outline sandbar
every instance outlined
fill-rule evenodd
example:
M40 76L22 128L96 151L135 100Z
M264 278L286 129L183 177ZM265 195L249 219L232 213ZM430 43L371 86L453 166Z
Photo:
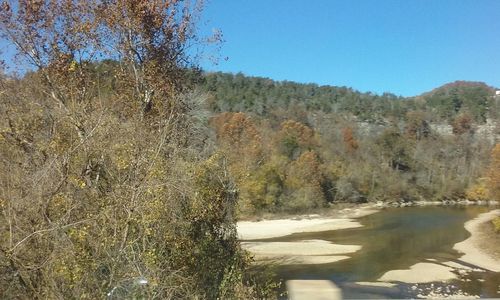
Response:
M465 223L465 229L471 233L471 236L467 239L454 245L453 249L465 254L458 260L472 264L481 268L495 272L500 272L500 261L484 252L479 246L484 238L480 233L480 227L483 223L488 222L500 215L500 208L495 210L481 214L477 217Z
M254 240L280 237L290 235L295 233L310 232L318 232L363 227L355 218L360 218L380 211L370 206L364 206L366 207L350 208L343 209L337 212L338 216L334 217L322 217L318 215L311 215L305 216L301 219L293 218L279 219L256 221L241 221L237 222L238 239L243 240Z
M322 240L302 240L304 241L286 242L243 242L242 247L252 253L257 261L262 261L271 260L277 263L284 264L323 264L335 262L349 258L349 256L341 255L355 252L361 249L361 246L355 245L341 245Z

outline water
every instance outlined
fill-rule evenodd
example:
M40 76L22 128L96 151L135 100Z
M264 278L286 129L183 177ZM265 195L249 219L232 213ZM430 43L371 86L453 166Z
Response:
M453 245L468 238L470 234L464 229L463 224L480 213L489 210L485 207L413 207L411 208L402 208L386 209L378 213L358 219L364 226L360 228L332 231L311 233L302 233L280 238L267 239L266 241L292 241L308 239L320 239L330 241L334 243L352 245L362 245L362 249L351 255L350 259L330 264L310 265L277 266L276 271L279 278L284 280L293 279L328 279L333 281L342 288L344 298L402 298L415 297L419 291L411 288L411 284L400 284L395 288L363 287L353 284L358 281L375 281L387 271L398 269L406 269L419 262L423 262L427 259L435 259L439 261L451 261L456 260L462 255L452 249ZM454 291L459 290L484 297L499 297L500 281L499 273L487 272L473 272L458 280L447 283L434 283L434 289L438 286L450 288ZM430 289L430 284L420 284L417 288Z

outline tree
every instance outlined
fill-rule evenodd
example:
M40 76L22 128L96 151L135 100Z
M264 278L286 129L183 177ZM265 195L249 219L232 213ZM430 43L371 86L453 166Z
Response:
M456 117L453 121L451 125L452 125L452 130L455 135L459 136L467 133L468 134L470 135L474 133L473 123L473 119L472 118L469 114L465 113Z
M357 150L359 146L357 141L354 137L353 135L353 131L351 127L344 127L342 130L342 132L343 140L349 153L352 153Z
M283 154L290 158L297 158L302 152L306 150L310 150L316 143L314 139L314 131L309 127L299 122L292 120L287 120L283 122L282 121L280 130L278 134L278 147Z
M243 113L222 113L212 118L212 124L215 128L216 133L219 146L228 160L228 165L231 175L240 191L240 200L238 204L241 212L246 213L255 213L255 211L272 204L272 200L266 196L266 183L265 178L266 172L262 168L262 163L264 159L262 142L260 133L257 131L256 126L252 119Z
M290 164L286 175L285 188L288 192L288 197L283 203L284 209L292 211L301 211L313 208L321 207L326 204L325 198L323 193L322 186L324 179L321 168L321 164L318 155L313 151L306 151L295 161Z
M419 111L412 111L407 113L406 118L406 126L405 131L407 137L417 140L428 137L430 133L430 128L429 124L426 119L424 113Z
M243 113L223 113L216 116L211 120L215 127L218 140L219 140L224 148L237 148L237 151L230 151L238 153L238 159L246 158L250 158L255 161L259 159L262 153L261 137L252 119Z
M487 172L487 176L489 184L488 186L489 194L491 198L496 200L500 200L500 144L496 144L491 153L490 163Z
M24 77L6 81L1 90L0 158L0 294L7 298L113 298L237 298L250 296L243 282L242 273L249 261L237 242L234 224L235 190L227 176L224 161L217 154L204 152L195 141L206 140L205 133L195 129L200 126L200 100L187 90L187 68L191 63L186 48L198 39L194 30L195 13L202 7L186 1L36 1L2 2L0 29L2 36L17 48L18 56L31 65Z
M488 200L490 196L489 193L488 182L488 178L480 178L477 183L473 185L466 190L466 195L467 199L472 200L480 200L478 201Z
M380 151L383 158L387 162L390 167L396 170L405 171L409 171L412 166L412 159L411 159L409 146L407 142L397 128L388 128L383 131L381 135L377 137L376 141L376 145L378 146Z
M155 104L158 111L178 109L183 104L173 100L186 86L183 82L187 79L186 72L194 65L187 49L202 41L195 31L195 22L202 8L202 2L162 0L137 1L129 0L120 0L118 1L106 1L99 5L96 14L103 25L99 40L105 45L103 51L119 57L123 80L132 91L131 95L141 103L143 113L148 113ZM218 33L210 38L216 42L221 41Z

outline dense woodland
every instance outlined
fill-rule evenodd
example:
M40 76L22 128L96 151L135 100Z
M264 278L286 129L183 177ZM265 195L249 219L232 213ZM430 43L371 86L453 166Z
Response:
M326 114L333 113L355 116L357 120L386 125L389 120L406 120L408 112L417 111L426 113L426 121L445 123L450 123L461 114L468 114L478 125L486 122L487 118L500 119L500 102L493 97L495 89L480 82L473 82L459 81L447 84L434 90L419 96L406 98L389 93L379 95L371 93L362 93L348 87L320 86L313 84L302 84L286 81L280 82L265 78L255 77L247 77L240 73L236 74L220 73L210 73L205 76L203 89L213 95L209 102L211 110L218 112L244 112L266 117L273 117L281 115L292 115L297 118L304 112L321 112Z
M196 35L195 21L202 7L200 3L188 1L91 1L10 1L0 3L0 33L17 51L16 62L5 62L13 70L0 76L0 253L0 297L6 299L223 299L266 298L271 286L248 272L250 257L241 249L236 236L235 221L238 196L223 154L210 145L206 128L208 115L203 107L203 96L192 91L188 83L194 75L195 63L184 49L193 43L218 40L217 35L205 39ZM29 71L15 75L16 67Z
M214 114L211 120L219 146L227 156L232 176L238 186L240 213L250 215L261 212L297 212L324 207L331 203L381 201L397 202L458 200L462 199L477 200L498 199L498 169L495 160L499 153L491 151L499 139L500 97L495 96L495 89L482 83L470 82L453 82L417 97L404 98L389 94L378 95L358 92L349 88L273 81L269 79L222 73L205 74L201 89L209 94L207 103Z
M1 72L0 83L0 296L13 299L186 298L231 299L272 297L273 283L249 270L250 258L241 248L236 237L235 220L264 213L296 213L325 208L334 203L347 202L469 199L476 200L498 199L500 193L499 98L494 96L495 90L481 83L455 82L414 98L356 92L352 88L302 84L229 74L201 72L185 49L196 43L220 42L219 34L204 39L196 34L196 19L202 8L200 3L161 0L141 1L7 1L0 5L0 33L17 51L16 62L25 72ZM450 125L448 134L439 128Z

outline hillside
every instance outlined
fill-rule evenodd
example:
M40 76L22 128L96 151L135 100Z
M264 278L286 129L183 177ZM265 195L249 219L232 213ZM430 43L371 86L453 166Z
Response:
M405 98L389 94L378 95L358 92L350 88L274 81L266 78L248 77L241 74L212 73L204 75L202 89L209 94L208 106L214 113L210 123L216 134L216 143L228 160L228 167L239 192L239 209L242 214L252 215L264 212L296 212L320 208L330 203L378 201L403 202L426 200L490 199L484 184L491 149L499 141L498 110L498 98L494 98L494 89L481 83L457 82L445 85L421 96Z
M449 83L416 97L403 97L388 93L378 95L371 93L363 93L347 87L321 86L314 84L305 84L286 81L276 81L266 78L245 76L241 73L233 74L217 72L204 74L203 90L208 92L213 96L210 100L210 107L214 112L231 111L248 112L263 116L272 115L286 107L290 114L299 111L331 113L348 114L355 116L358 120L384 124L388 119L395 118L401 120L405 118L408 112L418 110L426 113L429 119L435 122L451 123L456 116L465 113L470 114L475 122L482 124L489 118L498 120L500 108L499 102L494 100L495 89L483 83L460 81Z
M443 119L448 119L452 118L458 114L465 112L469 113L478 123L484 123L488 118L493 119L498 119L499 115L498 99L496 102L494 99L496 89L480 82L456 81L451 83L446 84L420 96L425 102L427 108L435 115Z

